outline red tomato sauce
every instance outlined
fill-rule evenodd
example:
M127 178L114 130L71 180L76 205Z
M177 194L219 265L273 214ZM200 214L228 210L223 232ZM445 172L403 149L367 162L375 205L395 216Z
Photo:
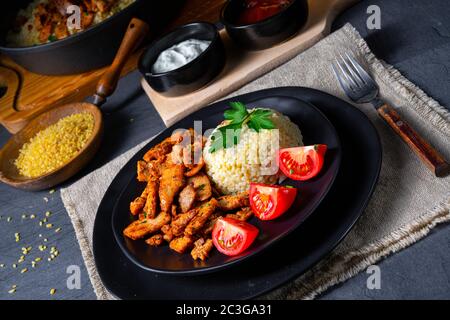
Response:
M291 4L292 0L245 0L243 4L243 9L238 19L238 23L242 25L251 24L259 22L273 16L277 14L287 7Z

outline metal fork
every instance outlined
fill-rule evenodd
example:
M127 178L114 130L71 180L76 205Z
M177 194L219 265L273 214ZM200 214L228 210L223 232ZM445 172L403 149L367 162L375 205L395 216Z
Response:
M436 149L422 137L405 121L400 116L393 108L380 99L379 94L379 89L375 81L356 59L352 54L345 53L345 56L339 55L332 64L332 68L341 86L348 97L357 104L370 102L374 106L378 113L402 139L434 173L438 177L442 177L450 174L450 166Z

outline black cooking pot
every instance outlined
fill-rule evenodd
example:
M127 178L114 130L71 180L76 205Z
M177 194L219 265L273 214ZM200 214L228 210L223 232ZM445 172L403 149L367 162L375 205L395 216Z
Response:
M138 0L123 10L102 22L84 31L61 40L36 46L16 48L7 47L5 41L7 32L11 27L19 9L26 7L30 0L7 1L7 7L2 7L0 23L0 52L10 57L20 65L32 72L49 75L60 75L81 73L109 65L112 61L127 27L132 17L136 17L148 23L151 29L151 34L159 33L177 12L185 0L156 1Z

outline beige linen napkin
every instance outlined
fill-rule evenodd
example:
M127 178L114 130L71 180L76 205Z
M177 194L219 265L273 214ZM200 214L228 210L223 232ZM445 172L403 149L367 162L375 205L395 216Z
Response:
M450 178L435 178L410 150L377 115L373 107L366 105L358 106L374 123L380 135L384 153L381 174L376 190L363 216L344 240L330 255L305 274L281 288L265 296L265 298L281 298L296 299L313 298L328 288L353 276L386 256L410 245L427 235L430 230L438 224L450 220ZM380 87L381 94L386 101L397 107L402 116L408 121L450 160L450 114L435 101L401 75L398 71L375 58L364 41L351 25L346 26L324 39L308 50L271 72L240 89L236 95L265 88L284 86L303 86L316 88L345 99L330 69L330 63L338 52L352 51L361 60L365 60ZM62 199L72 221L93 286L99 299L107 299L111 297L102 284L95 268L92 252L92 230L96 211L104 193L115 175L131 156L140 149L143 143L65 189L61 191Z

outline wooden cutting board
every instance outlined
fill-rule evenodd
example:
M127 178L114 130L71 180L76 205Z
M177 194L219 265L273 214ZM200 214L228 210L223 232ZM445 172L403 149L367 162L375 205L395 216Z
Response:
M233 45L225 30L220 31L227 51L227 62L223 71L214 81L204 88L189 94L178 97L164 97L152 89L143 78L141 82L142 86L166 125L169 126L193 112L231 93L251 81L281 65L317 42L329 33L331 24L337 14L358 1L356 0L309 0L309 16L305 27L293 38L272 48L254 52L245 52Z
M93 94L97 83L105 68L77 75L61 76L47 76L31 73L4 56L0 55L0 122L10 133L15 133L25 126L30 120L39 114L53 107L70 102L82 101L88 96ZM220 9L227 0L188 0L177 18L168 29L190 22L200 20L212 22L218 21ZM136 52L129 60L121 74L124 75L135 69L140 53Z

